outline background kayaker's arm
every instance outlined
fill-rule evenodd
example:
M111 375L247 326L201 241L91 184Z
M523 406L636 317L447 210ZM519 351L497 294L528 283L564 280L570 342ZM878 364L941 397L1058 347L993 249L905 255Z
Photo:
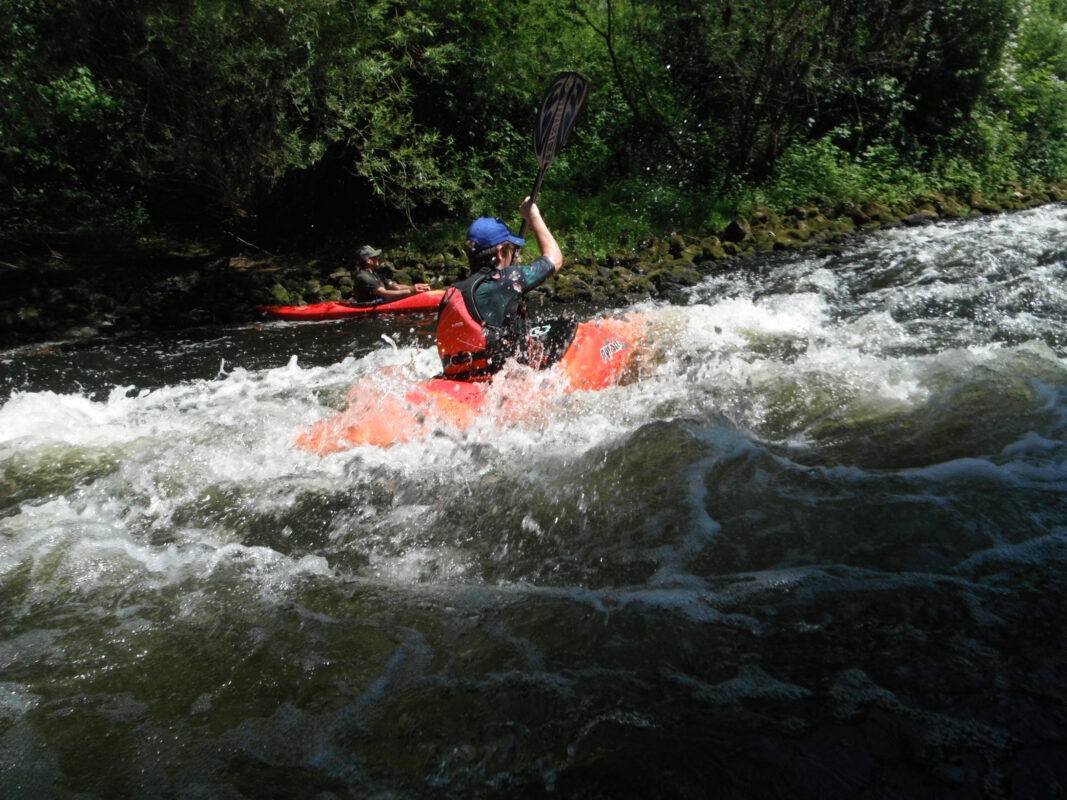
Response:
M554 272L558 272L563 262L563 257L561 249L543 219L536 203L528 195L518 209L525 222L532 230L537 241L542 255L552 261Z
M417 293L428 291L430 286L424 283L417 283L413 285L400 284L390 280L386 280L376 291L377 296L388 300L402 298Z

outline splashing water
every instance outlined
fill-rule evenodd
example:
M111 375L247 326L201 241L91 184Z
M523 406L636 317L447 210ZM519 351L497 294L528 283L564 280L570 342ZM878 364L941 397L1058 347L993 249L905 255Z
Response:
M1065 537L1066 527L1067 209L1052 205L1034 211L870 234L833 253L802 251L733 264L668 303L643 303L658 345L635 382L601 391L549 395L515 415L502 398L466 432L447 429L391 448L360 447L318 458L291 446L302 428L334 412L356 381L388 368L414 381L437 371L431 324L402 322L283 323L20 349L0 360L0 620L0 795L7 797L592 797L757 796L1047 796L1064 787L1065 769L1045 757L1063 742Z

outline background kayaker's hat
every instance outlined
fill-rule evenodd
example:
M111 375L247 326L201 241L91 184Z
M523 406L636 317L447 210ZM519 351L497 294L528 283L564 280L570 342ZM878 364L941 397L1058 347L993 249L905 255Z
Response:
M474 250L481 250L495 246L505 242L509 242L519 247L523 247L525 243L524 238L513 235L507 225L501 220L497 218L481 217L473 222L468 230L467 239L474 244Z
M371 258L375 258L380 256L382 252L380 249L376 249L368 245L363 245L358 252L359 261L363 262Z

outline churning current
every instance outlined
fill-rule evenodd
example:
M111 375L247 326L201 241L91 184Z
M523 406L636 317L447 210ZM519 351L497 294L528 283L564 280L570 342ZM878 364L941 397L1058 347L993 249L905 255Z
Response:
M731 263L691 290L628 310L647 314L656 340L637 381L598 392L550 396L518 417L491 409L468 431L443 430L388 449L361 447L319 458L291 446L301 429L335 411L356 379L387 367L421 378L436 372L431 321L411 319L258 325L33 346L0 355L0 793L5 798L595 798L1054 797L1067 789L1067 643L1063 634L1067 557L1067 207L1052 204L1035 210L870 233L833 250L810 249Z

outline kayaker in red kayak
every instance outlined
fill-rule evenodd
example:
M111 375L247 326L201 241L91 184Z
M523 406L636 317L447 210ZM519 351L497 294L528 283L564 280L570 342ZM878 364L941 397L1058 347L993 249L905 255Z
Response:
M386 302L429 290L430 286L424 283L417 283L413 285L401 284L380 276L376 272L382 251L365 244L358 252L359 269L354 278L354 291L352 302L367 303Z
M529 328L526 317L524 297L560 270L563 262L562 252L536 205L527 196L519 207L519 212L533 231L542 255L527 265L515 264L517 248L524 247L525 239L513 234L501 219L486 217L477 218L469 228L465 245L472 273L447 289L439 314L436 333L437 346L446 377L467 381L488 380L511 357L535 367L546 366L549 360L543 356L546 346L561 354L573 332L573 322L555 321Z
M481 421L495 426L539 425L550 416L557 400L569 393L602 390L638 379L643 364L653 347L648 319L642 314L601 317L578 324L573 320L540 320L528 326L521 311L523 297L561 269L563 254L536 207L527 197L520 209L537 238L543 255L526 266L515 265L515 249L526 243L497 218L479 218L469 227L467 247L473 274L446 289L438 317L437 339L446 374L421 380L410 366L392 365L361 375L348 393L346 408L307 427L296 439L297 447L323 456L363 445L385 447L416 440L440 430L451 436L469 431ZM524 368L500 370L512 358L544 372L536 373Z

